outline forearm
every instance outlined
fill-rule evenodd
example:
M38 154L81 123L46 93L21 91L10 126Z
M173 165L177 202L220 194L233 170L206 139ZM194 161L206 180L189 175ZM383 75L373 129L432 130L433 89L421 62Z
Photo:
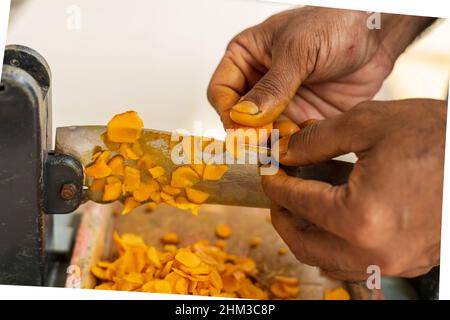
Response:
M392 60L395 61L398 57L422 32L436 21L436 18L391 14L382 14L381 19L380 40L382 45L386 50Z

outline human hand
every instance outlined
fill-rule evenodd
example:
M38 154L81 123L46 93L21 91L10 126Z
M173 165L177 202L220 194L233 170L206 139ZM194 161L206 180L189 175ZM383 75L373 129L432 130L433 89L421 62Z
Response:
M262 23L243 31L230 41L224 56L211 79L208 89L208 98L219 114L225 128L234 128L236 123L247 126L259 127L274 121L282 113L295 122L300 123L311 118L323 119L349 109L358 103L372 98L379 89L383 81L390 72L397 57L414 38L428 23L425 18L383 14L381 30L369 30L366 24L368 14L364 12L312 7L303 7L274 15Z
M335 277L347 280L361 280L367 278L366 268L370 265L379 265L382 275L411 277L426 273L431 268L439 264L446 115L446 102L435 100L416 99L391 102L366 102L337 117L316 122L291 136L287 145L280 145L280 163L298 166L324 161L349 152L355 152L358 159L346 185L332 186L326 183L280 175L262 177L264 191L273 200L272 223L278 232L301 262L319 267Z

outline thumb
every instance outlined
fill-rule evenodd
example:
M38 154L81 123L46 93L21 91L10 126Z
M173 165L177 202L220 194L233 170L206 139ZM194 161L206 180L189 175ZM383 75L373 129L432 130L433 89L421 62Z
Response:
M285 59L274 60L270 69L236 105L231 109L230 114L231 119L235 122L246 126L259 127L272 122L282 113L297 91L302 81L302 77L298 69Z
M351 152L359 153L368 149L376 138L377 132L372 126L371 112L366 112L365 108L360 108L356 107L348 112L332 118L315 122L295 133L289 137L285 137L279 140L279 145L271 149L276 149L279 154L279 159L280 163L290 166L300 166L322 162L341 155Z

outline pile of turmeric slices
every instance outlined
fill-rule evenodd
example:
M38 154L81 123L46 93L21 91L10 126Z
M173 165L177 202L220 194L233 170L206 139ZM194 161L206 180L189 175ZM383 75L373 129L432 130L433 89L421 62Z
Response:
M170 232L162 236L163 250L159 251L153 246L146 245L141 237L135 234L125 233L120 236L115 232L113 237L119 256L114 262L100 261L90 269L92 273L96 278L99 284L94 289L105 290L115 290L160 293L255 299L294 299L298 297L300 291L299 280L295 277L280 275L275 276L270 286L266 286L256 280L258 272L255 261L248 257L241 257L233 255L225 251L223 246L211 245L205 240L200 240L187 247L178 247L179 239L176 233ZM324 300L347 300L351 298L345 288L325 289Z
M210 195L205 192L195 189L193 185L202 180L220 180L228 169L228 165L202 164L183 165L175 168L172 173L167 173L162 166L154 165L150 155L143 152L140 140L143 128L143 122L135 111L129 111L114 116L107 125L107 130L101 137L107 149L96 151L93 155L91 164L85 168L85 173L88 178L88 186L92 192L102 192L102 201L107 202L122 200L124 204L122 213L126 214L142 204L155 205L163 203L185 210L191 210L193 214L197 215L199 205L207 201Z
M228 253L218 246L209 245L206 240L200 240L187 247L177 248L178 238L176 234L170 233L163 236L161 240L164 244L164 251L159 251L153 246L147 246L139 235L125 233L121 237L115 232L113 236L119 255L115 262L100 261L90 270L100 282L95 288L105 290L118 290L174 294L184 294L221 297L236 297L253 299L284 298L295 298L299 292L298 279L291 277L276 277L271 293L253 278L258 273L254 259L246 257L238 257Z

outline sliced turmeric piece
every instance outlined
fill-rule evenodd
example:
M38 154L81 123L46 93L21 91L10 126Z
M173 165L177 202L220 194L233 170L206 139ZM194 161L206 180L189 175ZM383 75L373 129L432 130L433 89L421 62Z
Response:
M170 195L164 192L161 192L160 195L162 200L165 202L170 204L170 203L174 202L174 200L173 196Z
M159 191L160 188L158 183L154 180L147 180L149 181L141 182L139 186L136 190L133 191L133 196L136 201L143 202L149 199L152 193Z
M179 243L179 239L177 234L173 232L171 232L164 234L161 238L161 242L165 244L177 244Z
M221 240L217 240L214 245L218 248L222 250L224 250L226 245L225 241Z
M114 116L109 122L107 126L107 136L108 140L112 142L123 143L134 143L140 137L143 127L143 122L135 111L127 111L127 112L120 114Z
M98 179L94 179L90 186L90 189L93 191L103 191L104 187L106 183L106 179L105 178L102 178Z
M330 289L326 289L324 293L324 299L327 300L350 300L350 296L348 292L344 288L338 287L340 288Z
M105 132L101 135L101 139L107 148L109 150L114 151L119 150L120 146L120 143L112 142L107 138L107 132Z
M147 255L151 263L153 263L154 266L159 268L160 266L161 268L161 262L159 258L158 254L155 248L153 247L149 247L147 253Z
M183 196L179 196L175 198L175 202L178 204L186 204L190 203L187 199L187 198Z
M223 286L223 282L221 277L217 270L213 269L210 274L210 279L211 283L216 289L221 290L222 290Z
M117 155L113 157L108 161L108 166L109 166L111 170L111 174L114 175L123 176L124 174L124 159L122 156L118 155Z
M136 155L139 157L142 157L143 155L143 151L140 143L138 142L140 141L137 141L133 143L131 147L131 151Z
M182 188L189 187L200 181L200 177L199 176L190 166L181 166L177 168L172 172L171 184L173 187Z
M197 174L201 177L203 176L204 168L205 168L205 164L191 164L191 167L195 170Z
M194 203L200 204L205 202L209 197L210 196L208 193L204 192L191 188L187 187L185 190L187 198Z
M104 151L103 153L96 158L95 162L86 168L85 169L85 174L88 176L93 177L97 179L105 178L111 174L111 170L107 164L106 163L106 162L109 157L111 152L109 151Z
M106 270L97 266L93 266L91 269L92 274L98 278L104 280L109 280L107 276L106 275Z
M165 173L165 169L160 166L155 166L155 167L148 169L148 170L152 177L156 179L164 175Z
M290 120L286 119L284 120L280 120L275 122L273 128L279 130L279 136L281 137L290 136L295 133L299 131L300 131L300 127L295 123Z
M160 176L157 178L155 179L162 185L167 184L168 182L168 181L167 177L163 175L164 176Z
M226 224L221 224L217 226L215 232L216 236L222 238L227 238L231 235L232 231L230 227Z
M161 203L161 196L160 192L156 191L158 192L154 192L150 194L150 196L151 200L155 202L157 204Z
M179 188L176 188L169 185L164 185L162 188L163 191L167 194L174 196L179 194L183 191Z
M129 166L125 166L124 187L124 191L127 192L132 192L139 188L140 184L140 171L134 168Z
M124 207L122 211L122 214L127 214L134 209L141 205L141 203L137 202L134 198L130 197L129 197L125 199L124 203Z
M277 298L285 299L290 297L291 295L290 293L285 291L282 286L281 283L277 282L274 282L270 287L270 289L273 295Z
M106 202L110 201L114 201L118 199L121 195L122 191L122 184L121 180L113 183L109 183L105 185L102 200Z
M145 154L137 160L137 167L142 170L147 170L153 167L154 166L154 162L150 154Z
M229 169L227 165L217 165L207 164L205 167L203 175L203 180L209 180L213 181L220 180L223 176L228 170Z
M122 181L117 177L115 176L110 176L106 178L106 182L107 184L111 184Z
M296 286L300 283L299 282L298 278L294 277L282 276L283 275L279 275L275 276L274 280L278 282L292 286Z
M156 208L157 204L154 202L150 202L146 203L146 211L149 212L153 212Z
M260 237L254 236L256 237L253 237L250 241L250 246L251 248L255 248L259 246L261 244L262 240Z
M176 252L177 248L177 246L173 244L165 244L163 247L164 251L172 252Z
M300 291L300 287L297 285L290 285L283 283L280 282L281 284L282 289L288 294L289 294L290 297L294 297L298 295Z
M180 251L176 254L175 259L176 260L187 267L192 268L198 267L200 265L201 261L199 257L193 253L190 252L186 250L182 251Z
M130 144L124 143L120 145L119 152L125 159L130 160L137 160L139 159L139 155L136 154L132 149Z
M178 294L187 294L189 285L189 280L188 280L184 278L181 278L176 281L175 288L174 292Z

